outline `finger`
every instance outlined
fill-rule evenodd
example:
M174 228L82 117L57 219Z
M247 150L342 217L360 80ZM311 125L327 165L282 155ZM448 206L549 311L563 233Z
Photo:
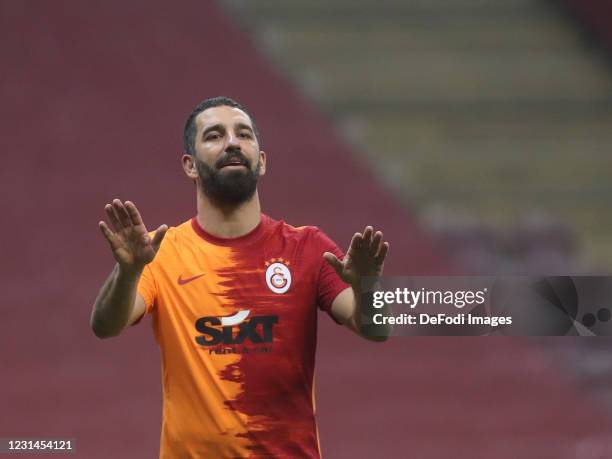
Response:
M330 252L325 252L323 255L324 259L330 264L335 271L339 274L341 273L343 269L343 265L342 261L339 260L337 256Z
M153 238L152 243L154 250L156 251L158 250L165 235L168 229L168 225L162 224L156 231Z
M133 225L144 225L143 221L139 212L135 205L130 201L126 201L125 203L125 207L127 211L129 217Z
M102 233L110 245L113 250L116 250L118 247L118 242L115 235L106 224L104 221L99 221L98 225Z
M388 253L389 249L389 244L388 242L384 242L378 253L375 257L377 263L382 264L384 261Z
M363 238L361 233L355 233L352 238L349 246L349 250L354 249L358 249L362 248Z
M118 232L121 228L122 230L122 226L115 211L113 206L110 204L105 205L105 210L111 224L111 225L115 232Z
M123 227L131 227L132 225L130 218L123 204L120 200L116 199L113 202L113 207Z
M367 226L364 230L363 235L363 243L364 247L369 247L371 243L373 233L373 229L371 226Z
M383 236L382 232L378 231L374 234L370 247L370 254L374 256L378 253L381 247L382 240Z

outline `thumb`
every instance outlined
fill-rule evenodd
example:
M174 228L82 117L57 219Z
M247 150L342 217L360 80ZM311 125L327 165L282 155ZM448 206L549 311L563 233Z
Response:
M342 273L344 267L342 261L339 260L333 253L329 252L325 252L323 255L324 259L328 262L337 273L340 274Z
M167 225L163 224L157 229L155 233L152 241L152 245L155 251L157 251L158 250L165 235L168 229Z

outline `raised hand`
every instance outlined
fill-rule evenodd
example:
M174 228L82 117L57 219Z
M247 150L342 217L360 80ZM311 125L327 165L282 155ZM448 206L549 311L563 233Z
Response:
M156 231L153 238L151 238L135 205L129 201L122 203L119 199L115 199L112 203L105 206L105 210L111 225L112 231L104 221L99 222L100 229L110 245L115 259L122 268L137 271L142 269L154 259L168 228L166 225L161 225Z
M335 255L327 251L323 255L325 259L335 270L343 281L354 286L358 286L363 277L380 277L383 271L384 261L387 255L389 248L389 242L383 242L383 234L379 231L374 232L372 226L367 226L362 233L355 233L352 239L349 247L343 260L339 260Z

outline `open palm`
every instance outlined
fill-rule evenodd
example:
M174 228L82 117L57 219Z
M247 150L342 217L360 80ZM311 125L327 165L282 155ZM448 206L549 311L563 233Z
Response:
M343 281L352 285L358 285L363 277L380 277L383 271L384 261L387 255L389 248L388 242L383 242L383 234L379 231L374 232L373 227L369 226L364 229L363 233L355 233L343 260L339 260L335 255L329 252L325 252L324 257L329 264L333 267Z
M99 221L99 227L110 245L115 259L120 266L136 270L140 269L153 260L160 246L167 229L166 225L159 226L152 239L149 235L140 214L135 205L129 201L122 203L119 199L115 199L112 203L105 206L105 210L113 230L103 221Z

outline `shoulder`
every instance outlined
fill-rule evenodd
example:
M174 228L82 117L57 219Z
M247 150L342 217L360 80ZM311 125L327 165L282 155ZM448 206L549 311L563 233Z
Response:
M321 231L315 226L295 226L286 222L283 220L277 220L266 215L262 215L264 224L268 227L268 231L273 234L280 234L287 237L294 238L307 238L315 236Z
M182 223L177 226L170 226L167 231L164 237L164 242L170 240L175 241L184 237L188 235L190 231L191 225L191 219ZM148 233L151 238L155 235L155 231L149 231Z
M186 238L191 238L193 232L192 227L192 218L182 223L177 226L170 227L167 232L165 238L169 238L169 240L175 241Z
M173 258L186 244L190 244L190 240L192 239L191 232L191 221L189 220L176 226L169 227L166 233L156 256L152 263L157 264L161 261L167 262L168 257ZM154 238L155 230L148 233L151 238Z
M265 217L268 219L267 225L269 225L271 233L280 235L285 239L295 240L296 242L305 243L318 246L325 248L329 246L335 246L335 244L327 234L317 226L310 225L296 226L289 224L282 220L275 220L269 217Z

